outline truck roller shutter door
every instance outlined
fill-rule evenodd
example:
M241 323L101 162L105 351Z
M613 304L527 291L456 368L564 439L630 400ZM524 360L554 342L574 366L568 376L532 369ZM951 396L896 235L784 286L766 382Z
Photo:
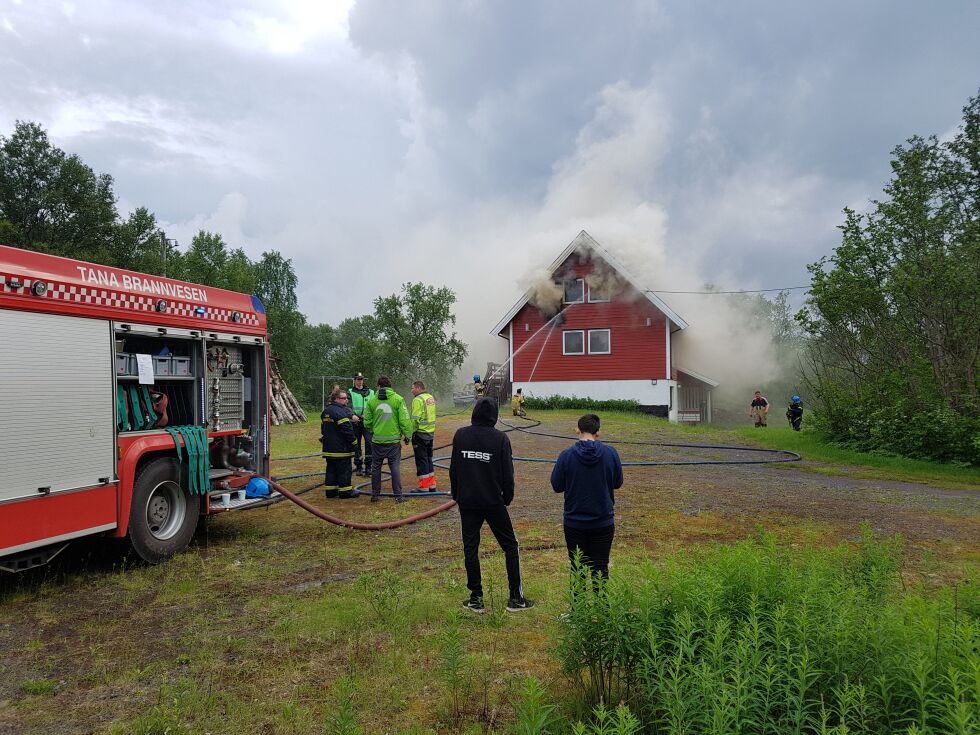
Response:
M0 310L0 468L0 501L39 496L39 488L49 487L52 494L64 491L98 485L101 478L115 478L114 391L110 322L60 315Z

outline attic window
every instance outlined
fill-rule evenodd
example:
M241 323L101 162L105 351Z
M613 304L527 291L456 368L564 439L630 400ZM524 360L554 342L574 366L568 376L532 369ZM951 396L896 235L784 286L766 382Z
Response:
M601 303L610 301L610 290L608 286L604 287L590 284L588 291L588 299L590 303Z
M569 304L576 303L583 303L585 299L585 292L584 279L572 279L564 282L564 294L563 303Z

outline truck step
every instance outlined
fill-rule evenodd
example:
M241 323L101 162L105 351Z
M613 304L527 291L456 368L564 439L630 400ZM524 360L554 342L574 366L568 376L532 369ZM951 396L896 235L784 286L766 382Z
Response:
M254 498L246 498L244 488L240 490L222 493L218 492L210 494L210 510L212 513L236 510L241 510L252 506L264 504L267 501L281 498L280 493L274 492L269 496Z

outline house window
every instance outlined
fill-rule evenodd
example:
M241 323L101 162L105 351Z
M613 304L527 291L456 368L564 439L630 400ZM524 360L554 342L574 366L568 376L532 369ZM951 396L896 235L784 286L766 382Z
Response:
M610 290L608 286L604 287L590 284L588 291L588 299L590 303L601 303L610 301Z
M611 350L611 337L609 329L593 329L588 331L588 350L590 354L610 354Z
M574 279L564 282L564 295L563 302L568 304L575 303L583 303L585 299L584 279Z
M580 355L585 354L584 334L584 330L563 331L563 355Z

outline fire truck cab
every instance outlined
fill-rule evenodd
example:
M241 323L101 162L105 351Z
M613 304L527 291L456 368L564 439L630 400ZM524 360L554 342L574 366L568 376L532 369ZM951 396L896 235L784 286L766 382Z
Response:
M127 538L138 555L150 563L160 562L187 546L202 515L268 503L268 498L246 498L245 487L252 474L267 475L269 460L269 380L265 308L258 297L2 246L0 250L0 570L19 571L45 563L75 539L96 535Z

